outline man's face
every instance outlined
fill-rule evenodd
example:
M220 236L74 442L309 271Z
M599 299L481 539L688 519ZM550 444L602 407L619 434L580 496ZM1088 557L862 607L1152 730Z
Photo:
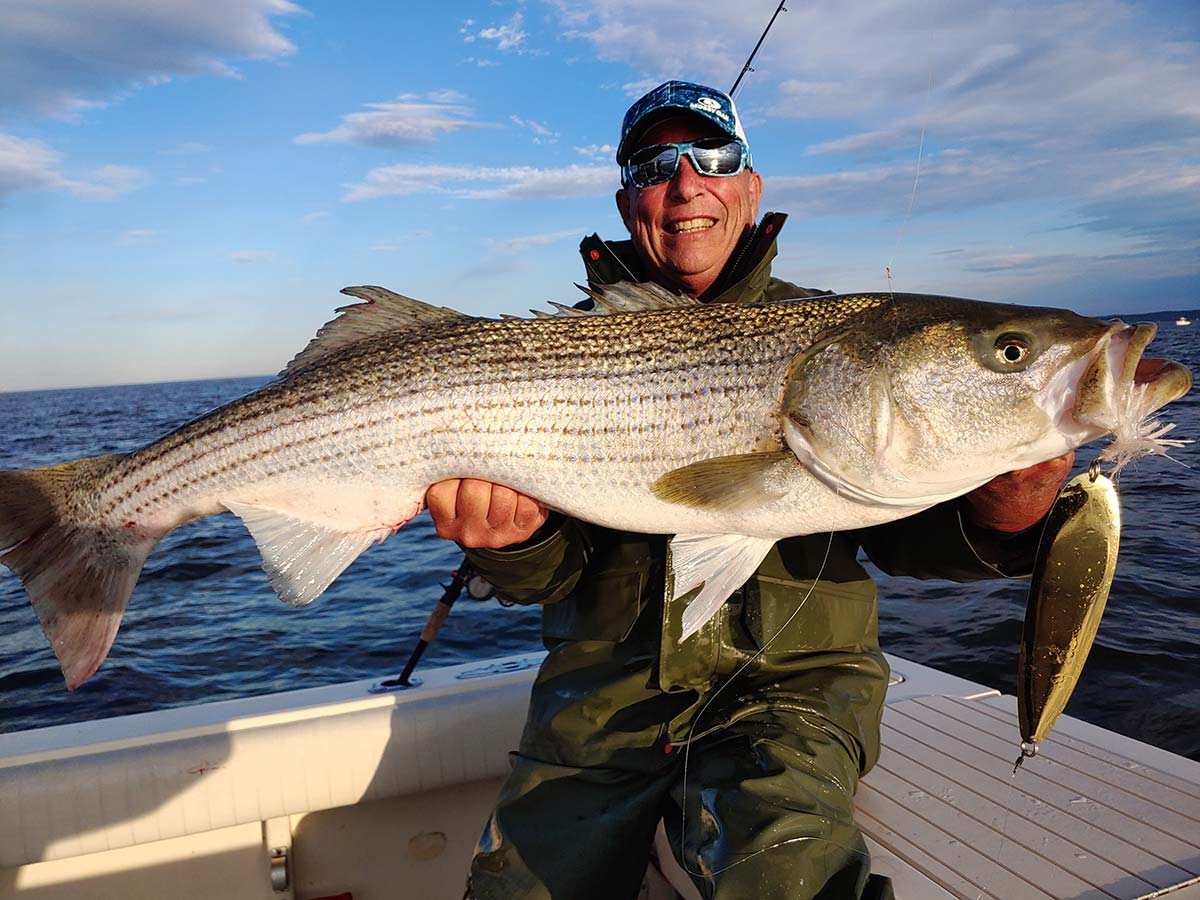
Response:
M698 174L687 157L682 157L674 176L669 181L640 189L630 185L621 188L616 195L617 206L632 237L637 252L652 279L666 286L699 298L714 284L748 227L756 221L762 189L761 175L748 169L733 177L711 177ZM681 142L722 134L719 130L696 117L686 115L658 122L638 141L637 148L662 143Z

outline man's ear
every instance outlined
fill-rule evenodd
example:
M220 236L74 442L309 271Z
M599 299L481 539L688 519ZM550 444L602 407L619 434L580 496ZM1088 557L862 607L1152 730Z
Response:
M758 172L752 170L749 188L752 206L751 223L756 222L759 214L758 212L763 190L762 177Z
M615 199L618 210L625 225L631 236L633 231L631 220L632 201L630 194L633 188L623 186L615 192Z

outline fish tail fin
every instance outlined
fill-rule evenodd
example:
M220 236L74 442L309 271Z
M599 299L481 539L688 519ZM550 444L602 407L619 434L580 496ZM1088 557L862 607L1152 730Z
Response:
M16 574L24 586L60 664L68 689L74 690L96 671L107 655L145 559L163 535L131 527L122 533L84 523L77 511L99 477L122 457L110 454L37 469L0 471L0 561Z

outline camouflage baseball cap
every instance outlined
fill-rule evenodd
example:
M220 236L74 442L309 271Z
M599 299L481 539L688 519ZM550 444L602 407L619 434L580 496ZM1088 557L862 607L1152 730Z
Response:
M723 91L699 84L681 81L669 81L651 90L632 105L624 117L616 159L618 165L624 165L642 134L651 126L678 111L699 115L716 124L722 131L749 146L743 130L732 98Z

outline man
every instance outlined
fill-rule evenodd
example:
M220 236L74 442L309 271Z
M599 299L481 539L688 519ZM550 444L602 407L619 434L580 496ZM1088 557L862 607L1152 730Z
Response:
M876 762L888 669L878 645L875 585L855 559L860 546L884 571L968 580L1024 571L1033 557L1035 525L1046 512L1072 462L1068 457L998 478L965 497L893 525L780 540L755 574L699 633L680 643L680 613L686 602L664 598L665 536L620 533L566 518L505 487L472 480L442 482L428 489L427 503L440 535L463 544L474 566L508 599L544 604L543 633L549 654L537 678L522 742L472 865L470 896L478 898L635 898L658 821L663 818L674 851L703 896L722 900L885 896L877 887L866 888L870 861L851 815L856 780ZM617 154L623 181L615 200L632 240L607 244L594 235L580 245L590 282L651 281L709 302L754 302L823 294L770 277L782 215L768 213L756 227L762 187L731 97L705 86L670 81L645 95L626 113Z

